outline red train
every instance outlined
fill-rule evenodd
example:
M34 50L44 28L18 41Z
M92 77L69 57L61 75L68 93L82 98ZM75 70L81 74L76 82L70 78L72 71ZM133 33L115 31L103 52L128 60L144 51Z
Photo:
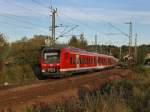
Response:
M47 76L54 77L62 77L65 75L82 72L93 71L99 70L115 66L118 64L118 59L117 59L112 56L101 54L90 52L85 51L80 49L74 48L63 48L59 49L55 48L44 48L42 51L41 55L40 64L40 69L36 70L37 77L40 79L43 79L47 77Z

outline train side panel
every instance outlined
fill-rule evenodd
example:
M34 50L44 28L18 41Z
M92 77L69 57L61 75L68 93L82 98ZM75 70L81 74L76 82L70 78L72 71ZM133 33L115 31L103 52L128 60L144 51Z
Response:
M112 56L108 56L108 55L94 53L80 50L76 50L68 48L63 48L59 50L60 52L60 56L55 54L59 51L54 49L46 49L46 53L41 55L41 61L40 61L42 73L47 75L54 76L61 76L62 74L71 73L83 72L88 71L99 70L115 66L118 62L118 60ZM55 61L51 62L53 63L45 63L45 62L44 58L49 59L49 58ZM55 58L57 58L61 61L57 61L56 63ZM52 55L53 57L53 58L51 57ZM59 58L57 57L59 56ZM45 57L46 56L48 57Z

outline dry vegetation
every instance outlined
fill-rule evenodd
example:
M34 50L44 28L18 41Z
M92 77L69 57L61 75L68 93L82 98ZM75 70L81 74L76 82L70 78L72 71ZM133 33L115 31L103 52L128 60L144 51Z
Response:
M44 43L44 38L46 38L46 36L35 36L35 37L31 39L23 38L20 40L11 44L10 47L7 43L6 45L8 48L9 49L5 49L1 48L0 61L0 83L8 82L9 83L19 83L21 82L34 80L35 78L33 71L33 67L39 62L40 51L41 47Z
M19 83L21 82L35 80L35 77L33 71L34 66L39 63L40 51L42 45L44 45L45 40L48 36L39 35L37 36L32 37L34 38L28 39L27 37L23 37L21 40L11 43L11 45L8 43L4 36L5 35L0 35L0 84L3 84L4 82L13 83ZM101 53L101 48L103 48L103 53L107 54L110 50L111 48L113 56L119 57L119 48L115 46L104 46L106 45L100 46L88 45L87 41L83 35L82 35L78 38L75 36L72 37L69 41L68 45L74 47L85 49L89 51L93 51L97 49L98 52ZM143 61L145 53L149 51L150 46L148 45L142 45L144 46L139 46L138 51L141 53L138 53L138 62L139 64L143 63ZM127 45L122 47L123 53L124 56L127 53L128 49ZM63 45L58 44L61 46Z
M72 100L64 102L55 106L51 106L50 104L40 103L26 109L26 112L49 112L53 111L60 112L150 112L150 74L150 68L136 67L138 68L133 69L135 73L130 75L135 78L131 81L127 80L117 82L113 82L105 84L101 89L101 87L97 90L91 92L86 89L83 88L79 89L79 99L77 100ZM22 40L15 42L10 46L9 45L3 38L0 38L0 41L4 43L3 46L0 46L0 83L8 82L11 83L21 82L33 80L35 79L35 77L32 69L38 62L40 54L39 50L44 43L44 38L46 38L46 36L36 36L32 39L28 39L24 38ZM138 63L139 61L140 65L143 61L145 53L149 50L150 46L144 46L139 47ZM86 43L84 43L82 47L85 47ZM115 52L117 48L114 47ZM70 41L70 45L71 43L71 39ZM88 46L91 48L93 47ZM74 41L73 42L75 45ZM106 51L108 50L103 50Z
M93 91L89 91L89 89L85 88L80 88L78 93L79 97L79 99L77 100L73 100L65 101L61 103L54 106L46 103L35 104L35 105L30 107L26 109L26 112L150 112L150 74L149 76L150 71L149 68L141 68L140 66L140 72L135 71L131 76L135 79L133 80L129 80L115 81L105 84L101 87L98 89Z

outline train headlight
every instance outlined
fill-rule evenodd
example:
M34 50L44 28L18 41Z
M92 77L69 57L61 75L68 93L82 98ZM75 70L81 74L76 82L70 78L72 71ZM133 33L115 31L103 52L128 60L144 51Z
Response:
M42 70L43 73L47 71L43 70Z

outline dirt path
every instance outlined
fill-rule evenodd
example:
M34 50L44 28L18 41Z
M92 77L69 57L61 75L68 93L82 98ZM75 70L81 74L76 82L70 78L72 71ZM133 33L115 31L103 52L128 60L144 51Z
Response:
M2 90L0 90L0 110L8 108L11 108L18 111L23 108L35 102L43 101L46 102L53 102L58 101L62 98L77 97L77 93L79 88L82 86L89 85L94 86L98 86L107 81L115 80L119 80L125 77L130 74L131 71L122 69L113 69L113 70L98 72L86 75L81 75L73 77L65 78L63 79L53 80L39 81L35 83L28 85L19 86Z

